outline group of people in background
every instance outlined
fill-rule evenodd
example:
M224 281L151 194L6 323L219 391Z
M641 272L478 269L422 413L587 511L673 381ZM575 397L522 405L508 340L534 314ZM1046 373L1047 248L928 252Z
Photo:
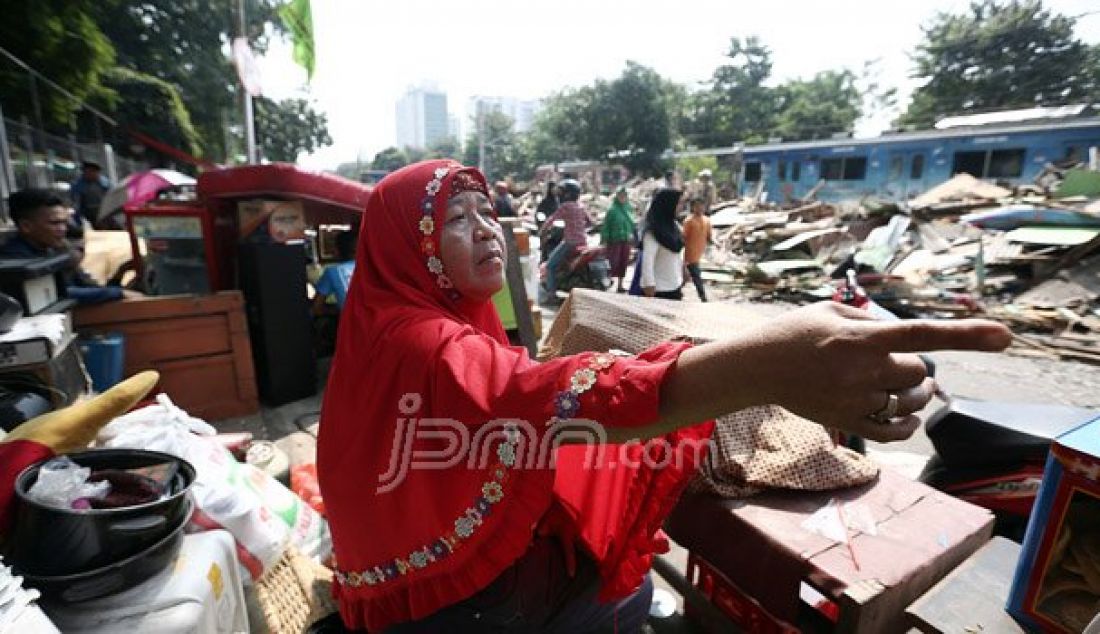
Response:
M700 300L709 301L701 272L701 261L708 245L714 243L708 211L717 201L717 190L710 170L704 168L686 188L674 171L666 172L660 188L656 191L640 224L636 220L638 214L624 186L616 190L600 230L601 243L604 247L615 292L679 300L683 298L682 288L688 279L692 281ZM564 228L561 242L551 246L546 261L547 270L540 294L542 303L553 302L561 266L580 248L587 244L587 231L596 223L580 199L582 187L576 179L568 178L558 183L550 181L535 211L544 245L554 221L562 221ZM516 217L517 211L508 183L501 181L494 184L491 198L497 217ZM631 284L626 284L627 272L632 260L636 263Z
M667 172L662 186L654 195L640 227L635 220L637 213L624 186L617 188L600 230L601 243L606 252L615 291L674 300L682 299L682 287L690 277L701 301L708 301L700 265L707 246L713 243L712 229L707 213L717 198L711 172L705 169L700 172L687 197L674 172ZM574 179L566 179L560 186L551 181L535 212L542 221L541 237L545 238L548 230L556 219L565 222L565 239L553 249L548 260L547 279L543 289L544 297L555 287L557 268L576 248L586 244L586 231L593 222L580 200L580 188ZM633 278L629 285L623 284L636 247L637 254ZM682 225L677 219L685 210L688 216Z

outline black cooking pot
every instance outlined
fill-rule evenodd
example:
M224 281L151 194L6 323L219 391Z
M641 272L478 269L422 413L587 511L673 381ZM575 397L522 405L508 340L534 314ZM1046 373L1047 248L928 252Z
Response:
M25 585L40 590L47 598L72 603L81 602L128 590L152 577L167 568L177 557L190 516L193 503L186 499L185 509L186 513L179 525L173 527L160 541L127 558L102 567L71 575L49 576L24 575Z
M36 481L44 460L28 467L16 478L15 491L18 499L15 523L8 542L6 558L21 574L39 576L73 575L113 564L145 550L164 539L190 517L189 490L195 479L195 469L186 461L166 453L131 449L100 449L67 455L79 466L90 467L93 471L106 469L125 470L164 464L175 464L174 472L165 484L165 495L154 501L120 508L77 510L50 507L29 498L27 493Z

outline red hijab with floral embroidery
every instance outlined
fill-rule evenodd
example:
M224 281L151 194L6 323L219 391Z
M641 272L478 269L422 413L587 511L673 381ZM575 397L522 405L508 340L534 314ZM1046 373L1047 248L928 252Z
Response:
M593 468L566 454L556 470L545 457L555 453L548 441L553 420L583 416L608 425L647 425L657 419L659 385L685 344L669 344L629 359L587 353L538 364L522 348L510 347L492 301L467 301L451 284L438 249L447 200L460 191L489 192L481 172L442 159L415 164L388 175L371 194L363 217L355 271L341 320L337 348L323 402L318 449L318 472L337 555L335 592L345 624L377 631L397 622L419 619L478 592L520 558L533 538L533 528L555 498L573 514L582 543L600 566L606 599L626 595L640 582L654 548L653 536L694 465L652 473Z

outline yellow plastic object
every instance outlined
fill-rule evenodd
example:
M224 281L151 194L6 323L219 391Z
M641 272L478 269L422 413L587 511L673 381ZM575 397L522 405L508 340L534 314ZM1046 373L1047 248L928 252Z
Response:
M142 399L153 389L160 377L157 371L144 371L123 381L96 397L38 417L19 426L4 438L4 442L19 440L28 440L50 447L57 455L86 448L94 439L102 427L127 411Z

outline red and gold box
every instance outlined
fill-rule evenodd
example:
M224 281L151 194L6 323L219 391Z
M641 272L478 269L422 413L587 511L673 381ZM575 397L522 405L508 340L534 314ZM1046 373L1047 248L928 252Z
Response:
M1045 469L1041 488L1030 519L1007 608L1009 612L1027 627L1046 632L1082 632L1100 613L1100 417L1058 437L1052 446Z

